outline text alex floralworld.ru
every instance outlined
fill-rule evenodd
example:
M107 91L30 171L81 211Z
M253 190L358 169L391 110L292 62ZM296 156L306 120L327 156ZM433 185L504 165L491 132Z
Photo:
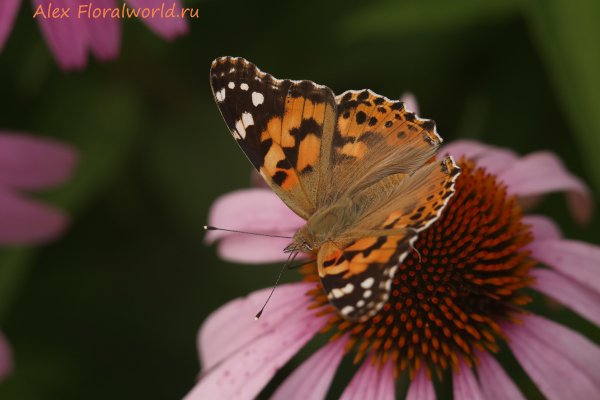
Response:
M165 9L164 2L160 8L145 8L129 9L124 2L121 8L105 8L93 7L90 2L89 5L79 5L77 18L136 18L140 17L145 18L183 18L189 12L189 17L198 17L198 9L194 10L189 8L182 8L181 13L176 15L175 10L176 5L174 2L171 8ZM69 14L70 8L52 7L52 3L49 3L46 11L40 4L32 18L39 16L43 18L70 18Z

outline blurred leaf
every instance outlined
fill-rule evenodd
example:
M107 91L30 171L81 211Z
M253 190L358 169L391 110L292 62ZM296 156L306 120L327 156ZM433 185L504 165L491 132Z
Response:
M600 148L600 2L593 0L562 1L558 0L532 0L526 2L524 9L534 36L553 80L554 88L558 93L558 99L570 118L570 122L579 139L579 146L586 158L588 165L595 173L589 174L595 181L596 189L600 188L600 159L598 155Z
M80 151L80 164L72 180L43 197L48 200L74 213L80 212L89 201L108 184L127 158L137 135L139 123L136 119L139 114L137 98L132 94L118 88L84 87L77 85L63 94L67 103L73 105L66 111L59 103L46 109L49 114L47 124L53 127L53 136L70 143Z
M81 212L94 196L105 187L119 170L130 150L137 132L135 120L137 102L132 95L113 88L86 88L75 84L63 93L73 107L67 110L58 103L53 104L44 110L50 114L39 119L51 124L54 136L76 147L80 153L81 160L72 180L66 184L40 197L67 210L72 214ZM35 258L38 250L31 248L0 250L0 321Z
M435 0L421 1L417 0L403 1L391 1L369 4L363 8L357 9L340 20L337 25L338 34L343 41L352 41L364 36L409 34L436 33L440 31L459 28L489 20L499 20L515 14L518 10L518 2L514 0L491 0L487 1L471 0L459 0L450 2L442 0Z
M28 267L34 259L35 250L31 249L0 249L0 321L2 320L11 300L18 289L21 281L26 274Z

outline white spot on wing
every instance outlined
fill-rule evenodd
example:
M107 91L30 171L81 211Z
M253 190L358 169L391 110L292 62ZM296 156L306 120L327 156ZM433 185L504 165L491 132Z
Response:
M241 120L238 120L235 126L238 133L241 137L241 138L245 138L246 136L246 132L243 124Z
M255 107L263 103L264 101L264 97L261 93L255 92L253 92L252 95L252 101Z
M386 281L385 285L385 289L388 291L392 290L391 289L392 280L390 279Z
M229 82L228 86L230 89L234 89L235 87L235 83L233 82Z
M344 315L347 315L353 311L354 311L354 307L349 305L346 306L339 311Z
M363 295L364 298L368 298L372 295L372 291L370 290L366 290Z
M245 127L247 127L254 124L252 114L246 112L242 114L242 121Z
M235 72L235 68L231 68L229 72L231 73Z
M362 308L365 304L365 301L361 299L362 300L359 300L356 304L356 306L360 308L361 306Z
M341 289L337 288L333 288L331 292L332 295L336 298L340 298L344 296L344 294Z
M367 278L360 284L362 288L367 289L371 288L375 280L373 277L368 277L370 278Z
M248 84L244 83L243 82L240 86L241 89L245 91L247 91L249 88Z
M218 102L223 102L225 99L225 88L222 88L221 90L216 93L216 98Z

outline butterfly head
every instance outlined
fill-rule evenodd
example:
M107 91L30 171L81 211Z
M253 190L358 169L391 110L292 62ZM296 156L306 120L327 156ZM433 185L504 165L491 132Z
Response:
M310 231L306 225L295 233L293 238L293 242L284 249L284 252L294 252L311 253L319 247L314 241L313 237Z

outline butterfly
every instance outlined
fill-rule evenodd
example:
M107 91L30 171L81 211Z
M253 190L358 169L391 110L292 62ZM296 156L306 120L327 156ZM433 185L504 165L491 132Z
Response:
M286 205L307 222L294 236L285 252L301 252L315 255L320 280L330 302L346 320L363 322L377 313L389 299L392 282L399 265L408 254L419 233L437 220L454 191L454 182L461 171L450 156L436 162L432 159L442 142L433 121L419 118L399 101L393 101L367 90L345 92L337 96L327 87L308 81L280 80L259 70L255 65L241 58L224 57L213 61L210 73L211 86L216 102L231 133L254 167Z

